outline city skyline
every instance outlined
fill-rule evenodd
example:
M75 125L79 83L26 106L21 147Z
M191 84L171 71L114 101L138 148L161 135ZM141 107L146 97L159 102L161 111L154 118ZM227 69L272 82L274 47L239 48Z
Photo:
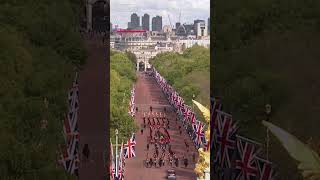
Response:
M158 1L134 0L111 0L110 3L111 13L110 11L111 18L110 18L113 25L117 25L121 28L127 28L128 23L130 20L131 14L135 13L141 18L144 14L148 14L150 16L150 20L158 15L162 17L163 25L170 25L168 16L169 14L172 26L175 26L175 23L179 21L179 15L181 10L181 23L193 23L194 20L198 19L207 20L210 15L210 0L168 0Z

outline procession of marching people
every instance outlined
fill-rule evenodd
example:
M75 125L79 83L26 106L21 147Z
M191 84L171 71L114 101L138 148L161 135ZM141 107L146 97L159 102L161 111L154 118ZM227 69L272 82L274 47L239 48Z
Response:
M146 157L144 161L144 166L147 168L160 168L164 166L177 167L181 166L187 168L190 161L188 157L192 157L192 161L195 162L196 160L196 153L189 154L190 147L186 139L184 138L185 152L181 153L182 152L176 152L173 148L171 142L172 140L168 131L168 129L173 128L177 128L180 135L181 135L183 130L177 117L174 119L169 119L166 115L167 111L164 106L163 112L154 112L151 105L149 113L143 112L143 123L140 131L143 135L144 130L148 130L147 138ZM172 111L168 113L173 113Z

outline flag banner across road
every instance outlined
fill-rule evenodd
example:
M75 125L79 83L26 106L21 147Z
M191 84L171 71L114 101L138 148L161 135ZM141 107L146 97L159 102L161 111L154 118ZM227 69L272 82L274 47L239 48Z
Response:
M209 140L210 144L211 152L210 156L213 163L214 171L215 174L218 179L252 180L273 180L275 177L275 170L274 165L270 162L260 157L262 154L262 145L255 141L245 137L238 135L238 131L237 125L234 120L232 115L222 111L222 106L221 99L211 97L211 110L210 121L212 129L212 133Z

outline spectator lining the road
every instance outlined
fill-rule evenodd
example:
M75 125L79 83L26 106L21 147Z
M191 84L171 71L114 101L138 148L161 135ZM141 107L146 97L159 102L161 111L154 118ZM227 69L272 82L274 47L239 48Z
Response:
M82 153L86 159L86 160L90 160L89 159L90 152L88 144L85 144L83 149Z

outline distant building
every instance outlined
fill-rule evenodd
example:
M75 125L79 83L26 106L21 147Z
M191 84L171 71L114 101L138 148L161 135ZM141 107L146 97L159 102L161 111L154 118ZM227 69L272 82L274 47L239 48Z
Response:
M201 20L197 20L199 21L195 22L194 27L195 25L195 33L198 38L200 37L204 37L208 35L207 32L208 31L207 28L206 24L204 20L203 21Z
M152 20L152 31L156 31L160 32L162 29L162 17L160 16L155 16L157 17L153 17Z
M183 49L188 48L190 48L195 45L202 46L208 48L210 47L210 39L187 39L183 40L180 40L179 42L181 45Z
M172 27L170 25L167 25L163 26L163 33L170 33L168 34L172 33Z
M128 30L132 29L132 27L131 22L128 22L128 29L127 27Z
M144 16L142 18L142 29L145 30L149 31L150 29L150 16L148 14L144 14Z
M177 27L177 23L176 26L176 35L179 36L187 36L187 32L185 26L180 24L180 22Z
M181 24L182 23L178 22L175 24L175 28L177 31L178 28Z
M201 20L197 19L199 20L194 20L194 25L198 23L203 22L205 23L205 20Z
M185 30L186 28L187 35L195 35L195 28L194 24L184 24Z
M140 26L140 17L135 13L134 12L131 16L131 29L135 29Z

